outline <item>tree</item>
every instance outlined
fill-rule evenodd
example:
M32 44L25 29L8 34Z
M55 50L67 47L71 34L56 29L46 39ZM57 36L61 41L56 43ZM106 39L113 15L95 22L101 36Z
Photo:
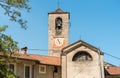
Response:
M20 11L22 10L20 9L24 9L28 11L29 12L31 8L30 8L28 4L29 0L0 0L0 6L4 11L4 15L8 15L10 18L10 20L16 22L20 24L22 28L26 29L27 27L26 22L27 24L27 21L22 19L22 15Z
M7 35L3 33L6 29L7 28L9 27L7 26L2 26L4 27L0 27L0 54L5 56L1 57L3 56L0 56L0 78L16 78L16 77L13 72L13 70L11 70L8 64L11 60L11 56L14 52L14 50L18 48L17 45L18 43L12 39L12 37ZM22 15L20 11L22 10L20 9L24 9L28 11L29 13L30 8L28 4L29 0L0 0L0 6L4 11L4 15L8 15L9 16L11 21L16 22L20 24L22 28L26 29L27 27L26 25L27 21L22 19Z
M1 55L0 60L0 77L3 78L16 78L16 77L13 72L14 71L10 69L8 63L11 62L11 55L13 54L14 50L18 48L17 45L18 43L15 41L9 36L3 33L6 29L8 26L2 26L4 27L0 27L0 51Z
M10 53L14 51L15 48L17 48L17 42L15 41L9 36L5 34L2 33L6 30L6 28L9 26L2 26L4 27L0 27L0 52L6 52L4 53L10 52Z

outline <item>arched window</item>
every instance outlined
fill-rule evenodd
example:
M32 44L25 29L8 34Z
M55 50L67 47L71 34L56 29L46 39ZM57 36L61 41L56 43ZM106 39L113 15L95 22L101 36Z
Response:
M55 19L55 29L57 34L61 34L62 30L62 18L59 17Z
M92 58L90 54L84 51L80 52L79 52L74 55L72 61L92 61Z

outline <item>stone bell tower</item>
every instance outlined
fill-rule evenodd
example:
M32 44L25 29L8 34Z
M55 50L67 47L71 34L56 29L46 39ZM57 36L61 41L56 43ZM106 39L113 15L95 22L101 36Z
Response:
M69 25L70 13L69 12L65 12L59 8L56 10L56 11L48 13L48 48L49 52L48 50L49 56L60 56L61 54L61 49L68 45L69 43Z

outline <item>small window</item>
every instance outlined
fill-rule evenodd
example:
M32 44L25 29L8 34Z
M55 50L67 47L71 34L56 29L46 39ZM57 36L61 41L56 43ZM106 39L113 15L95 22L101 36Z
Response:
M72 60L73 61L92 61L92 58L90 54L86 52L77 52L79 53L75 54Z
M46 66L44 65L40 65L39 68L39 73L46 73Z
M14 63L10 64L9 63L9 67L14 73L15 75L16 73L16 67Z
M25 78L30 78L30 68L31 67L27 66L25 68Z
M58 73L58 69L57 66L54 66L54 73Z
M24 78L31 78L31 66L29 65L25 65L24 72Z

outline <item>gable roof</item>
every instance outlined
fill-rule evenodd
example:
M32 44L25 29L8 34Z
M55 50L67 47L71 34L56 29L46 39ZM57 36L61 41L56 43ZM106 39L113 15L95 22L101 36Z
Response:
M67 46L62 49L62 55L67 54L67 53L72 51L73 50L74 50L79 47L81 46L85 46L96 52L98 52L99 50L99 48L97 48L94 46L88 43L83 41L84 40L80 40ZM99 53L103 55L104 53L100 51L101 52Z
M120 75L120 67L114 66L110 66L105 68L109 75Z
M61 57L47 56L42 55L30 54L24 54L19 53L15 54L11 54L13 55L10 57L24 60L28 60L37 62L38 64L42 64L51 65L60 66L61 65L60 58ZM0 52L0 56L6 57L5 56L3 52Z

